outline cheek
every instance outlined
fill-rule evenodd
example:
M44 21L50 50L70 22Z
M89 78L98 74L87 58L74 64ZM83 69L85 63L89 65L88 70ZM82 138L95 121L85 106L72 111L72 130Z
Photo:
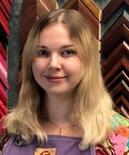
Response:
M39 69L38 65L35 63L33 63L32 66L32 71L34 75L36 75Z
M38 79L39 73L37 72L39 72L36 68L36 66L34 65L32 65L32 73L35 80L37 81L39 78Z
M43 70L42 66L36 63L33 63L32 66L32 73L35 80L42 88L41 83L42 77L41 79L43 71Z
M38 60L36 59L32 64L32 69L33 73L39 73L43 71L44 71L44 70L46 67L46 63L42 60Z
M43 68L41 64L39 63L33 62L32 65L32 72L35 79L36 80L40 75L43 71Z
M76 60L71 60L67 67L69 71L70 72L72 73L70 74L79 74L80 75L82 69L82 65L81 61L77 59L78 60L74 59Z

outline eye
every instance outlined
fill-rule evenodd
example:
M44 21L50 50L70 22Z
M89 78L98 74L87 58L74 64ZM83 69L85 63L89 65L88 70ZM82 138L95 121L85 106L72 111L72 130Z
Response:
M38 49L36 53L36 54L39 58L40 56L43 57L49 57L50 53L47 49Z
M70 57L76 55L76 51L73 49L66 49L62 51L61 54L63 57Z

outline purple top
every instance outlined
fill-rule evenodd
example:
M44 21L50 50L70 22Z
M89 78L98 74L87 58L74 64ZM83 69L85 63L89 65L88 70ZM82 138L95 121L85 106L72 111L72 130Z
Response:
M44 144L40 145L40 147L45 148L56 148L56 155L95 155L95 150L93 146L91 146L88 148L84 150L80 150L79 148L79 144L81 140L81 138L77 137L60 136L54 135L49 135L48 138L47 142ZM34 141L32 143L24 145L17 146L15 143L14 137L11 137L10 139L5 146L3 150L3 151L2 155L34 155L36 148L40 148L36 145L38 144Z

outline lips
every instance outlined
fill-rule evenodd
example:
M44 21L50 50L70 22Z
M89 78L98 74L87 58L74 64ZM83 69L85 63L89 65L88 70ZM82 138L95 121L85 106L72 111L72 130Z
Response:
M52 82L61 81L61 80L66 78L66 76L49 76L45 75L45 77L47 80Z

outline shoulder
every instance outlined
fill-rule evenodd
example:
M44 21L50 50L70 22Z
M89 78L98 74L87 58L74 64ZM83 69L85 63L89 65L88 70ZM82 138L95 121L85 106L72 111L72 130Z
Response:
M22 139L17 136L12 135L4 145L2 151L0 155L2 154L3 155L15 155L13 154L18 155L22 155L26 154L28 155L32 155L34 150L34 146L33 143L29 143L29 144L24 142Z
M113 130L110 132L105 141L101 143L96 146L96 152L101 155L101 154L110 155L114 154L115 155L121 155L128 154L129 152L129 119L128 119L117 113L115 113L113 117L112 126Z

